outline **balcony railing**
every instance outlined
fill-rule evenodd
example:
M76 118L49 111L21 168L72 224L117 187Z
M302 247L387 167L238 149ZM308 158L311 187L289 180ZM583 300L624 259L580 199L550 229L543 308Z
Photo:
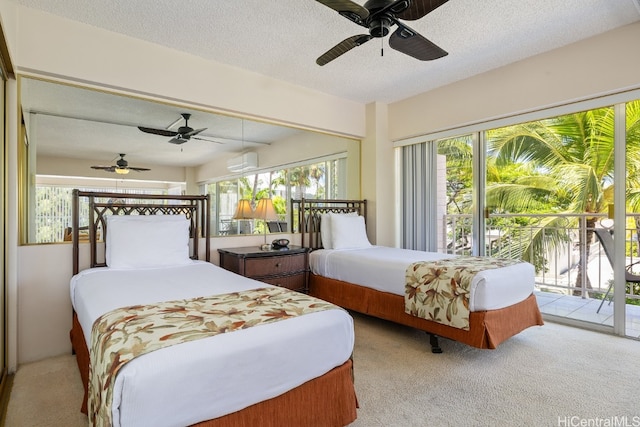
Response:
M613 269L599 241L593 232L593 228L602 228L607 218L605 214L492 214L486 218L486 226L484 234L484 255L493 257L525 259L536 266L536 288L540 291L553 292L568 295L579 295L583 298L595 298L602 299L607 292L613 280ZM471 256L474 245L472 233L472 215L444 215L439 228L439 252ZM637 224L639 223L640 214L627 214L627 225L623 232L616 227L615 237L623 236L625 240L627 266L640 259L640 253ZM635 300L640 304L640 284L629 284L626 295L628 303ZM582 259L588 260L581 264Z

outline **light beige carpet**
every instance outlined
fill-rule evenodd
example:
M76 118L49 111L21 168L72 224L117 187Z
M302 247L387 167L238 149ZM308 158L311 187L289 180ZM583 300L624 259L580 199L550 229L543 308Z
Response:
M6 427L13 426L20 427L53 426L68 427L88 425L86 416L79 411L83 395L83 388L74 355L64 355L20 366L15 376L8 407L5 423Z
M356 328L356 347L354 354L356 389L360 404L358 419L351 427L502 426L640 425L640 342L551 323L529 329L505 342L496 350L478 350L442 339L443 354L431 354L427 334L354 313ZM86 418L78 412L83 392L74 358L69 355L24 365L17 372L7 414L7 426L87 426Z

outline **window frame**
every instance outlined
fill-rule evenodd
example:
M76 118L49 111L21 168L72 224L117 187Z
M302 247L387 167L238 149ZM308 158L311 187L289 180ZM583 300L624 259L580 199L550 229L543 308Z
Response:
M211 211L210 216L212 223L210 227L211 232L210 237L231 236L239 236L249 234L264 234L266 225L263 221L258 220L257 224L252 223L252 227L243 227L240 222L230 229L241 231L237 233L227 233L221 223L234 213L229 209L230 203L221 201L220 185L229 183L229 187L236 187L235 201L231 204L234 210L240 198L247 198L247 189L241 190L240 182L250 176L268 175L272 178L267 187L258 185L252 190L250 200L254 208L258 199L266 194L271 197L276 196L275 203L278 211L278 198L284 199L284 213L280 205L279 221L286 222L288 233L293 229L290 223L291 215L291 199L296 197L289 176L289 171L296 168L302 168L324 163L324 176L322 176L324 192L323 196L319 198L317 187L313 198L330 199L340 199L346 197L348 187L347 176L348 152L341 152L334 154L267 168L261 168L221 177L201 183L200 188L202 194L211 194ZM285 184L276 184L285 189L276 190L273 187L273 177L276 177L283 172ZM220 209L223 204L227 208L223 214ZM327 187L331 187L331 191L327 191ZM246 232L250 228L252 233Z

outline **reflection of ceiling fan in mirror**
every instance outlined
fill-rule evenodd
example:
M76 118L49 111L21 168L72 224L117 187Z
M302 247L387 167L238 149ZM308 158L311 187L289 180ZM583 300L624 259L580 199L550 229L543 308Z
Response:
M188 126L188 121L192 115L188 113L182 113L181 115L185 122L183 126L179 127L177 131L174 131L169 129L172 125L165 129L158 129L139 126L137 128L143 132L172 138L168 142L179 145L184 143L193 138L194 139L219 143L221 142L198 137L195 136L207 129L208 128L194 129Z
M129 163L124 158L125 154L119 154L120 158L117 160L116 165L110 166L91 166L92 169L103 170L110 172L114 172L118 174L128 174L132 170L138 172L149 171L151 170L147 168L131 167L127 164Z

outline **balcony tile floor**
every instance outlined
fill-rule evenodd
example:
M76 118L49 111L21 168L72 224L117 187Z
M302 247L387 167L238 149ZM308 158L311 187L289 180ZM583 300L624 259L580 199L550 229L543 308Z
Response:
M597 299L584 298L549 292L535 291L539 307L542 313L566 318L576 320L589 322L613 327L613 305L605 301L599 313L597 311L599 306L602 301ZM640 306L630 305L626 305L626 335L632 338L640 339Z

